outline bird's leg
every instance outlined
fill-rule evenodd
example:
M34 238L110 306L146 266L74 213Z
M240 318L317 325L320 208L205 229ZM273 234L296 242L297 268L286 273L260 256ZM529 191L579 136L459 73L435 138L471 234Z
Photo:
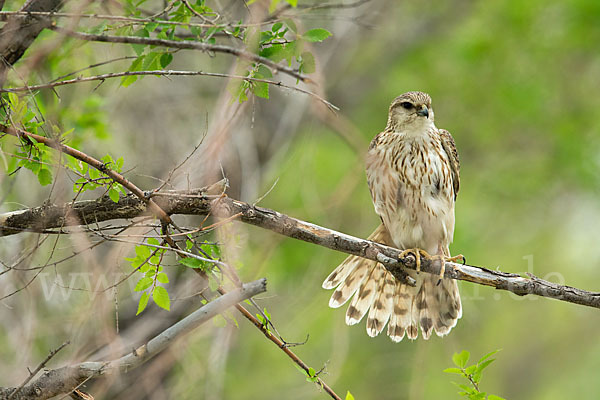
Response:
M412 249L408 249L404 250L400 253L399 258L402 258L409 254L413 254L415 258L416 268L416 272L418 273L420 272L421 262L421 255L425 258L431 258L433 257L424 250L418 248L414 248Z
M431 258L439 259L441 266L440 270L439 279L436 285L439 285L444 277L445 271L445 262L457 262L460 260L464 265L466 262L466 258L461 254L454 256L445 256L443 247L440 244L438 247L438 254Z

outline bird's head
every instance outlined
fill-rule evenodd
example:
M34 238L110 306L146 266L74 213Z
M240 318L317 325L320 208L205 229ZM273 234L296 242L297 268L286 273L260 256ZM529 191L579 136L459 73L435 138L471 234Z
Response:
M431 105L431 99L429 95L425 93L416 91L412 91L403 94L395 98L390 107L388 119L388 128L403 131L420 131L427 126L433 123L434 115Z

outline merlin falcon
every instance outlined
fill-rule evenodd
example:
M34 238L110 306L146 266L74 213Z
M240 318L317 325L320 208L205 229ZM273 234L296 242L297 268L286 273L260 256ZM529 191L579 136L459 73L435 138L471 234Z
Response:
M422 92L407 92L397 97L391 104L386 128L372 140L366 158L366 175L375 210L382 222L368 239L404 250L402 254L412 253L418 262L422 256L438 258L443 266L445 260L455 260L463 256L450 257L449 246L453 239L455 220L454 209L459 186L459 159L453 138L449 132L435 127L430 95ZM439 337L448 334L462 314L461 302L456 280L443 278L443 267L440 276L419 272L419 262L416 270L405 271L417 282L414 287L398 280L379 262L356 256L349 256L324 280L323 289L335 289L328 305L334 308L340 307L352 298L346 314L346 324L351 325L357 324L367 315L366 330L373 337L381 333L387 323L387 335L397 343L405 337L416 340L420 326L423 339L429 339L433 330Z

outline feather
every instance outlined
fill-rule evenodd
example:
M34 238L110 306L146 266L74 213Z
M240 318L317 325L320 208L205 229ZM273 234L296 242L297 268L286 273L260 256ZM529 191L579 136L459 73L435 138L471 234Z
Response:
M393 297L395 289L395 280L391 273L386 270L381 264L377 267L383 270L378 285L377 293L369 312L366 326L368 335L372 337L377 336L383 329L387 323L391 315L393 306Z
M364 281L357 293L355 295L350 305L347 310L346 317L346 323L349 325L353 325L359 323L369 309L377 292L379 281L385 270L385 269L376 265L369 271L369 276Z

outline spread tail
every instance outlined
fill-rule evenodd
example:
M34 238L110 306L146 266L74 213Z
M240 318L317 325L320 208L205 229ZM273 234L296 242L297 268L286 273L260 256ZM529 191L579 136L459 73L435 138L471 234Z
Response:
M406 336L410 339L417 339L419 325L424 339L429 339L433 329L439 337L448 334L462 314L461 302L456 281L451 279L445 279L438 285L438 277L427 273L416 274L414 270L407 270L408 274L416 280L416 287L407 286L397 281L389 271L380 263L357 256L349 256L327 277L322 286L326 289L335 289L329 301L329 307L336 308L342 306L353 296L346 313L346 324L353 325L358 323L367 315L366 329L370 337L377 336L388 325L387 334L393 341L398 342ZM391 246L395 246L385 226L381 224L368 238L373 241Z

